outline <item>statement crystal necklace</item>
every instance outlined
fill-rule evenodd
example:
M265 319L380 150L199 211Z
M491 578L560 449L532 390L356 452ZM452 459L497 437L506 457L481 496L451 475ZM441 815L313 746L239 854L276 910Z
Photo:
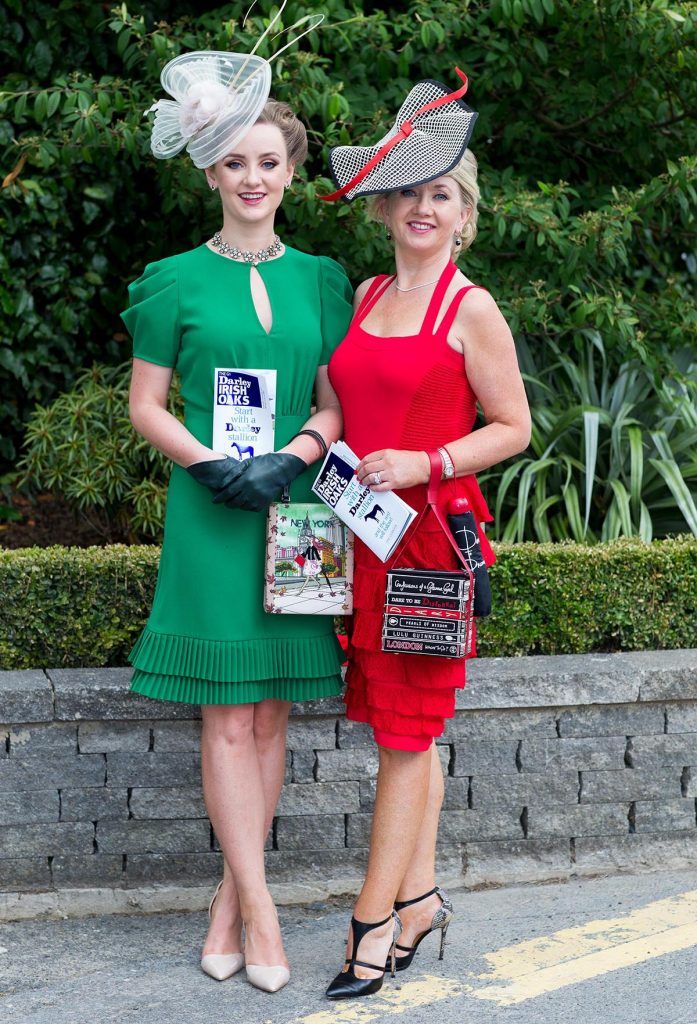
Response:
M247 250L241 250L236 246L230 244L222 239L220 232L216 232L211 242L212 246L218 250L221 255L228 256L233 259L255 265L261 262L266 261L274 257L280 253L283 247L279 237L274 234L274 240L267 248L254 252Z

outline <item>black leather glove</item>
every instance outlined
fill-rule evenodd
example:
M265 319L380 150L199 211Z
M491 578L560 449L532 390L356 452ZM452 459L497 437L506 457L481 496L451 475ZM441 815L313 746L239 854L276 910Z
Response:
M213 502L224 502L227 507L238 508L249 511L262 511L273 501L279 498L283 490L307 468L307 464L300 458L290 453L278 453L274 452L254 457L244 463L246 469L226 490L226 495L217 494Z
M249 468L250 460L238 461L226 455L222 458L195 463L186 468L197 482L209 488L215 496L213 501L225 501L232 487Z

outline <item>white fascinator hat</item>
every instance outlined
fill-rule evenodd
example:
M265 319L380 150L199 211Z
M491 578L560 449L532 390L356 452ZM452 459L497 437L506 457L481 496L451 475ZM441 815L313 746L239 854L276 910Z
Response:
M249 54L218 51L194 51L179 55L165 65L160 76L162 87L173 99L158 99L145 114L155 111L151 140L152 154L159 159L169 159L185 148L198 169L209 167L234 148L258 119L268 98L271 85L271 62L290 46L318 26L324 15L309 15L302 18L278 35L289 32L307 23L307 27L267 60L256 55L256 50L281 16L287 0L281 6Z
M341 146L332 148L329 155L330 169L338 190L329 195L318 197L326 201L344 200L350 202L362 196L418 186L447 173L460 161L469 142L478 114L461 100L468 88L468 77L457 67L456 72L463 85L453 92L443 83L432 80L421 81L413 87L404 101L391 128L384 137L372 146Z
M156 115L152 130L151 147L154 156L160 159L170 158L186 148L195 166L202 169L211 166L233 148L257 120L268 98L271 84L271 68L268 62L259 56L213 51L195 51L177 56L165 66L161 74L161 84L174 100L161 99L154 104Z

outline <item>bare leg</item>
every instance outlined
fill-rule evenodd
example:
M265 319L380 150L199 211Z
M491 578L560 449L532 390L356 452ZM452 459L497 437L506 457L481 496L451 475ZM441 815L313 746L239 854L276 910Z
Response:
M368 866L365 882L355 905L354 916L362 922L376 922L390 916L401 883L413 858L427 801L431 771L431 752L410 752L379 747L380 761ZM376 964L385 963L393 927L389 920L384 926L369 933L360 944L359 959ZM354 971L358 977L376 977L379 972L357 966ZM351 935L347 944L347 957L351 952Z
M285 774L285 755L287 724L291 703L278 700L266 700L255 704L254 735L259 762L262 767L262 785L266 810L263 837L265 841L274 816ZM245 956L248 963L259 964L288 965L283 948L276 909L269 894L272 918L265 910L263 917L245 917ZM279 935L281 958L272 953L276 946L269 946L268 937L275 930Z
M435 743L431 748L431 766L427 801L413 854L398 890L397 900L409 900L419 896L435 887L435 850L440 813L444 796L443 772ZM440 898L435 894L425 900L399 911L404 928L400 941L401 945L412 946L420 934L429 928L434 914L442 904Z
M204 952L239 952L242 919L246 928L246 955L249 962L273 965L287 964L275 910L265 879L263 846L274 812L283 778L285 734L289 702L264 701L257 704L202 706L202 774L206 806L225 858L224 883L217 902Z
M266 810L266 816L264 838L268 835L282 788L285 774L286 735L291 702L287 701L267 699L254 705L254 734L261 771Z
M202 956L209 954L228 954L242 951L242 918L239 905L239 898L232 874L228 862L223 858L223 883L213 907L207 935L202 951Z
M254 704L254 733L265 801L264 839L268 835L282 786L285 772L285 749L288 714L291 706L290 701L266 700ZM224 858L224 881L215 905L203 953L229 953L242 951L242 921L237 890L229 864Z

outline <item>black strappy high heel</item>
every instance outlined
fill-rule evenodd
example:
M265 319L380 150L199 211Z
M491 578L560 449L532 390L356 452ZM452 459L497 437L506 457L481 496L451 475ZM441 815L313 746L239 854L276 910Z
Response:
M394 909L390 916L377 923L367 923L359 921L354 917L351 918L352 950L351 956L345 960L349 970L340 972L329 985L326 991L326 996L331 999L351 998L368 995L378 991L383 985L385 973L389 968L392 977L395 977L396 961L395 949L397 940L402 930L402 925L397 913ZM386 924L390 920L394 920L393 938L387 963L383 967L356 959L359 944L368 932ZM361 978L355 975L354 966L361 966L382 972L378 978Z
M402 951L407 954L396 958L396 971L403 971L409 967L421 942L429 933L441 929L439 960L443 960L447 931L454 914L454 908L447 894L437 886L424 894L408 901L396 901L394 905L397 911L426 899L432 895L437 894L441 900L441 906L435 913L432 919L431 926L426 930L418 934L414 945L410 947L395 944L395 949Z

